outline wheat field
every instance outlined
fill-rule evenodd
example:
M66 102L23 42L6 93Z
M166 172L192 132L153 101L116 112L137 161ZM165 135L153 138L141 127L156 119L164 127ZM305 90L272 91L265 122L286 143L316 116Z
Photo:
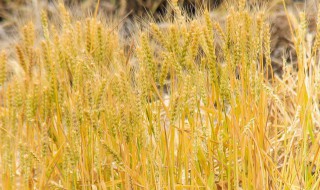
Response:
M246 190L305 189L316 190L320 188L319 168L320 76L319 54L320 42L320 10L316 20L316 29L312 38L308 28L307 12L302 11L295 18L286 7L285 1L279 1L284 10L289 25L296 57L296 66L283 57L281 61L282 74L274 72L271 44L272 27L268 21L270 14L267 6L260 8L243 0L227 4L228 10L225 15L223 23L213 17L210 11L203 9L193 17L188 17L175 0L171 0L170 5L173 14L166 19L165 25L148 18L133 26L128 38L123 37L119 29L122 20L108 21L99 10L98 2L94 12L82 17L76 16L60 1L57 5L58 16L54 18L45 10L40 11L40 28L32 19L19 29L19 37L13 45L1 51L0 59L0 189L101 189L105 190L128 189L211 189L220 190L241 189Z

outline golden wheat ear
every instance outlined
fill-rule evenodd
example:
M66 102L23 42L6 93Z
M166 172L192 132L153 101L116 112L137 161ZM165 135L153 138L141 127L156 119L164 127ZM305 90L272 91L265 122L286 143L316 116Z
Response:
M2 88L6 80L7 76L7 55L3 50L0 55L0 84Z

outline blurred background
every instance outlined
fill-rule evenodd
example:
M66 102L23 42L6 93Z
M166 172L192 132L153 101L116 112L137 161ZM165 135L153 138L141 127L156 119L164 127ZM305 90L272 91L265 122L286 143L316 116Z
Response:
M111 14L118 14L123 15L129 12L133 13L130 15L139 15L141 16L147 12L152 15L156 16L160 14L164 14L168 8L168 4L167 0L100 0L100 6L102 10L106 13ZM2 20L8 18L12 14L18 9L25 8L30 2L34 4L49 4L55 2L55 0L0 0L0 17ZM194 7L205 6L212 7L216 7L221 4L223 0L179 0L180 5L181 5L187 9L193 9ZM62 0L66 5L73 6L79 6L83 8L83 9L92 8L93 5L94 7L99 0Z
M131 16L143 16L147 13L155 17L163 16L170 8L169 4L167 0L100 0L100 7L104 13L109 14L125 15L129 12ZM41 5L41 6L53 4L56 0L0 0L0 20L10 19L11 16L18 13L18 12L30 10L30 3L33 4ZM235 3L239 0L178 0L180 6L191 13L193 13L197 7L204 8L208 7L211 8L215 8L219 6L224 3L230 4ZM95 6L98 0L57 0L59 1L64 1L68 5L72 7L80 7L84 10L87 10ZM247 0L250 4L258 3L277 2L282 2L282 0ZM284 0L288 4L295 2L316 1L318 0Z

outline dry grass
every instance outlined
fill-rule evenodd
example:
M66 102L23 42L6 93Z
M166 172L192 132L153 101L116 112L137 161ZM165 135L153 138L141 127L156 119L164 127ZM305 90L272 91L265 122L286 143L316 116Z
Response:
M93 15L83 19L75 19L66 9L63 4L59 4L59 23L51 22L44 10L41 15L41 33L37 32L35 24L31 22L21 29L21 38L14 47L0 54L0 188L5 189L319 189L319 123L320 119L319 104L319 68L320 24L319 20L314 44L309 40L305 14L301 13L292 30L297 58L298 71L294 72L290 64L283 60L283 74L281 78L273 74L270 53L270 27L266 20L268 13L251 8L242 0L238 4L230 5L225 25L212 21L208 12L191 20L185 18L175 1L171 1L174 18L164 29L151 21L147 28L137 29L129 43L124 43L115 24L106 22Z

